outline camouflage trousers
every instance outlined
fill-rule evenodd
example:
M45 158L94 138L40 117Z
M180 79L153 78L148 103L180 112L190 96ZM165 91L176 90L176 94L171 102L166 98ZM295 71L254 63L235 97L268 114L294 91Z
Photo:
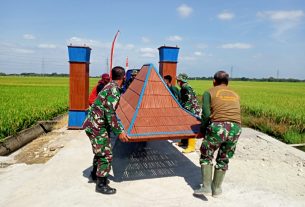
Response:
M202 142L200 150L201 152L200 160L200 164L212 164L214 153L217 149L219 149L216 160L216 169L227 170L228 168L229 159L233 157L239 137L241 133L241 128L240 124L232 122L212 122L207 128L205 137Z
M111 169L112 160L112 156L111 141L108 133L106 129L107 128L104 128L100 129L100 133L96 136L92 134L90 129L86 128L85 131L90 140L92 146L93 154L94 152L93 166L97 166L97 170L96 175L99 177L107 177Z

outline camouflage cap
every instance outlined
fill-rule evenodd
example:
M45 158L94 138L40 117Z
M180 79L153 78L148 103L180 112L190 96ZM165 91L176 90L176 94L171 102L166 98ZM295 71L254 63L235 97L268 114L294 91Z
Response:
M183 82L187 82L188 77L187 74L184 73L180 73L177 77L176 79L182 81Z
M136 70L132 70L131 75L137 75L138 73L138 71Z

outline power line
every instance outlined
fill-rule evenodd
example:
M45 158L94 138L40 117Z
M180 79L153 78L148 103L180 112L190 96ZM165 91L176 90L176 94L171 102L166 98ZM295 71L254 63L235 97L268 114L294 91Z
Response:
M231 66L231 78L233 78L233 66Z

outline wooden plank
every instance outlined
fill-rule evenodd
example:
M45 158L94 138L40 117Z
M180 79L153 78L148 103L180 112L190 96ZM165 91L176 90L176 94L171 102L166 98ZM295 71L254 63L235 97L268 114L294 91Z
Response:
M70 63L70 83L69 104L69 109L72 110L87 110L89 106L88 100L89 94L89 64L87 63L80 63L72 62L74 63Z

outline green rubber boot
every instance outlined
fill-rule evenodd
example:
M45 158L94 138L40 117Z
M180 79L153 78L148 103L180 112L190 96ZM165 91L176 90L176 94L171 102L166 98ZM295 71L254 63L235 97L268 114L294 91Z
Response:
M215 168L213 181L212 182L212 195L213 197L217 197L222 194L222 190L221 186L225 176L226 171L225 171L218 169Z
M202 179L202 184L201 188L198 189L194 191L194 195L203 195L201 194L207 195L211 195L211 189L212 177L213 165L201 165Z

